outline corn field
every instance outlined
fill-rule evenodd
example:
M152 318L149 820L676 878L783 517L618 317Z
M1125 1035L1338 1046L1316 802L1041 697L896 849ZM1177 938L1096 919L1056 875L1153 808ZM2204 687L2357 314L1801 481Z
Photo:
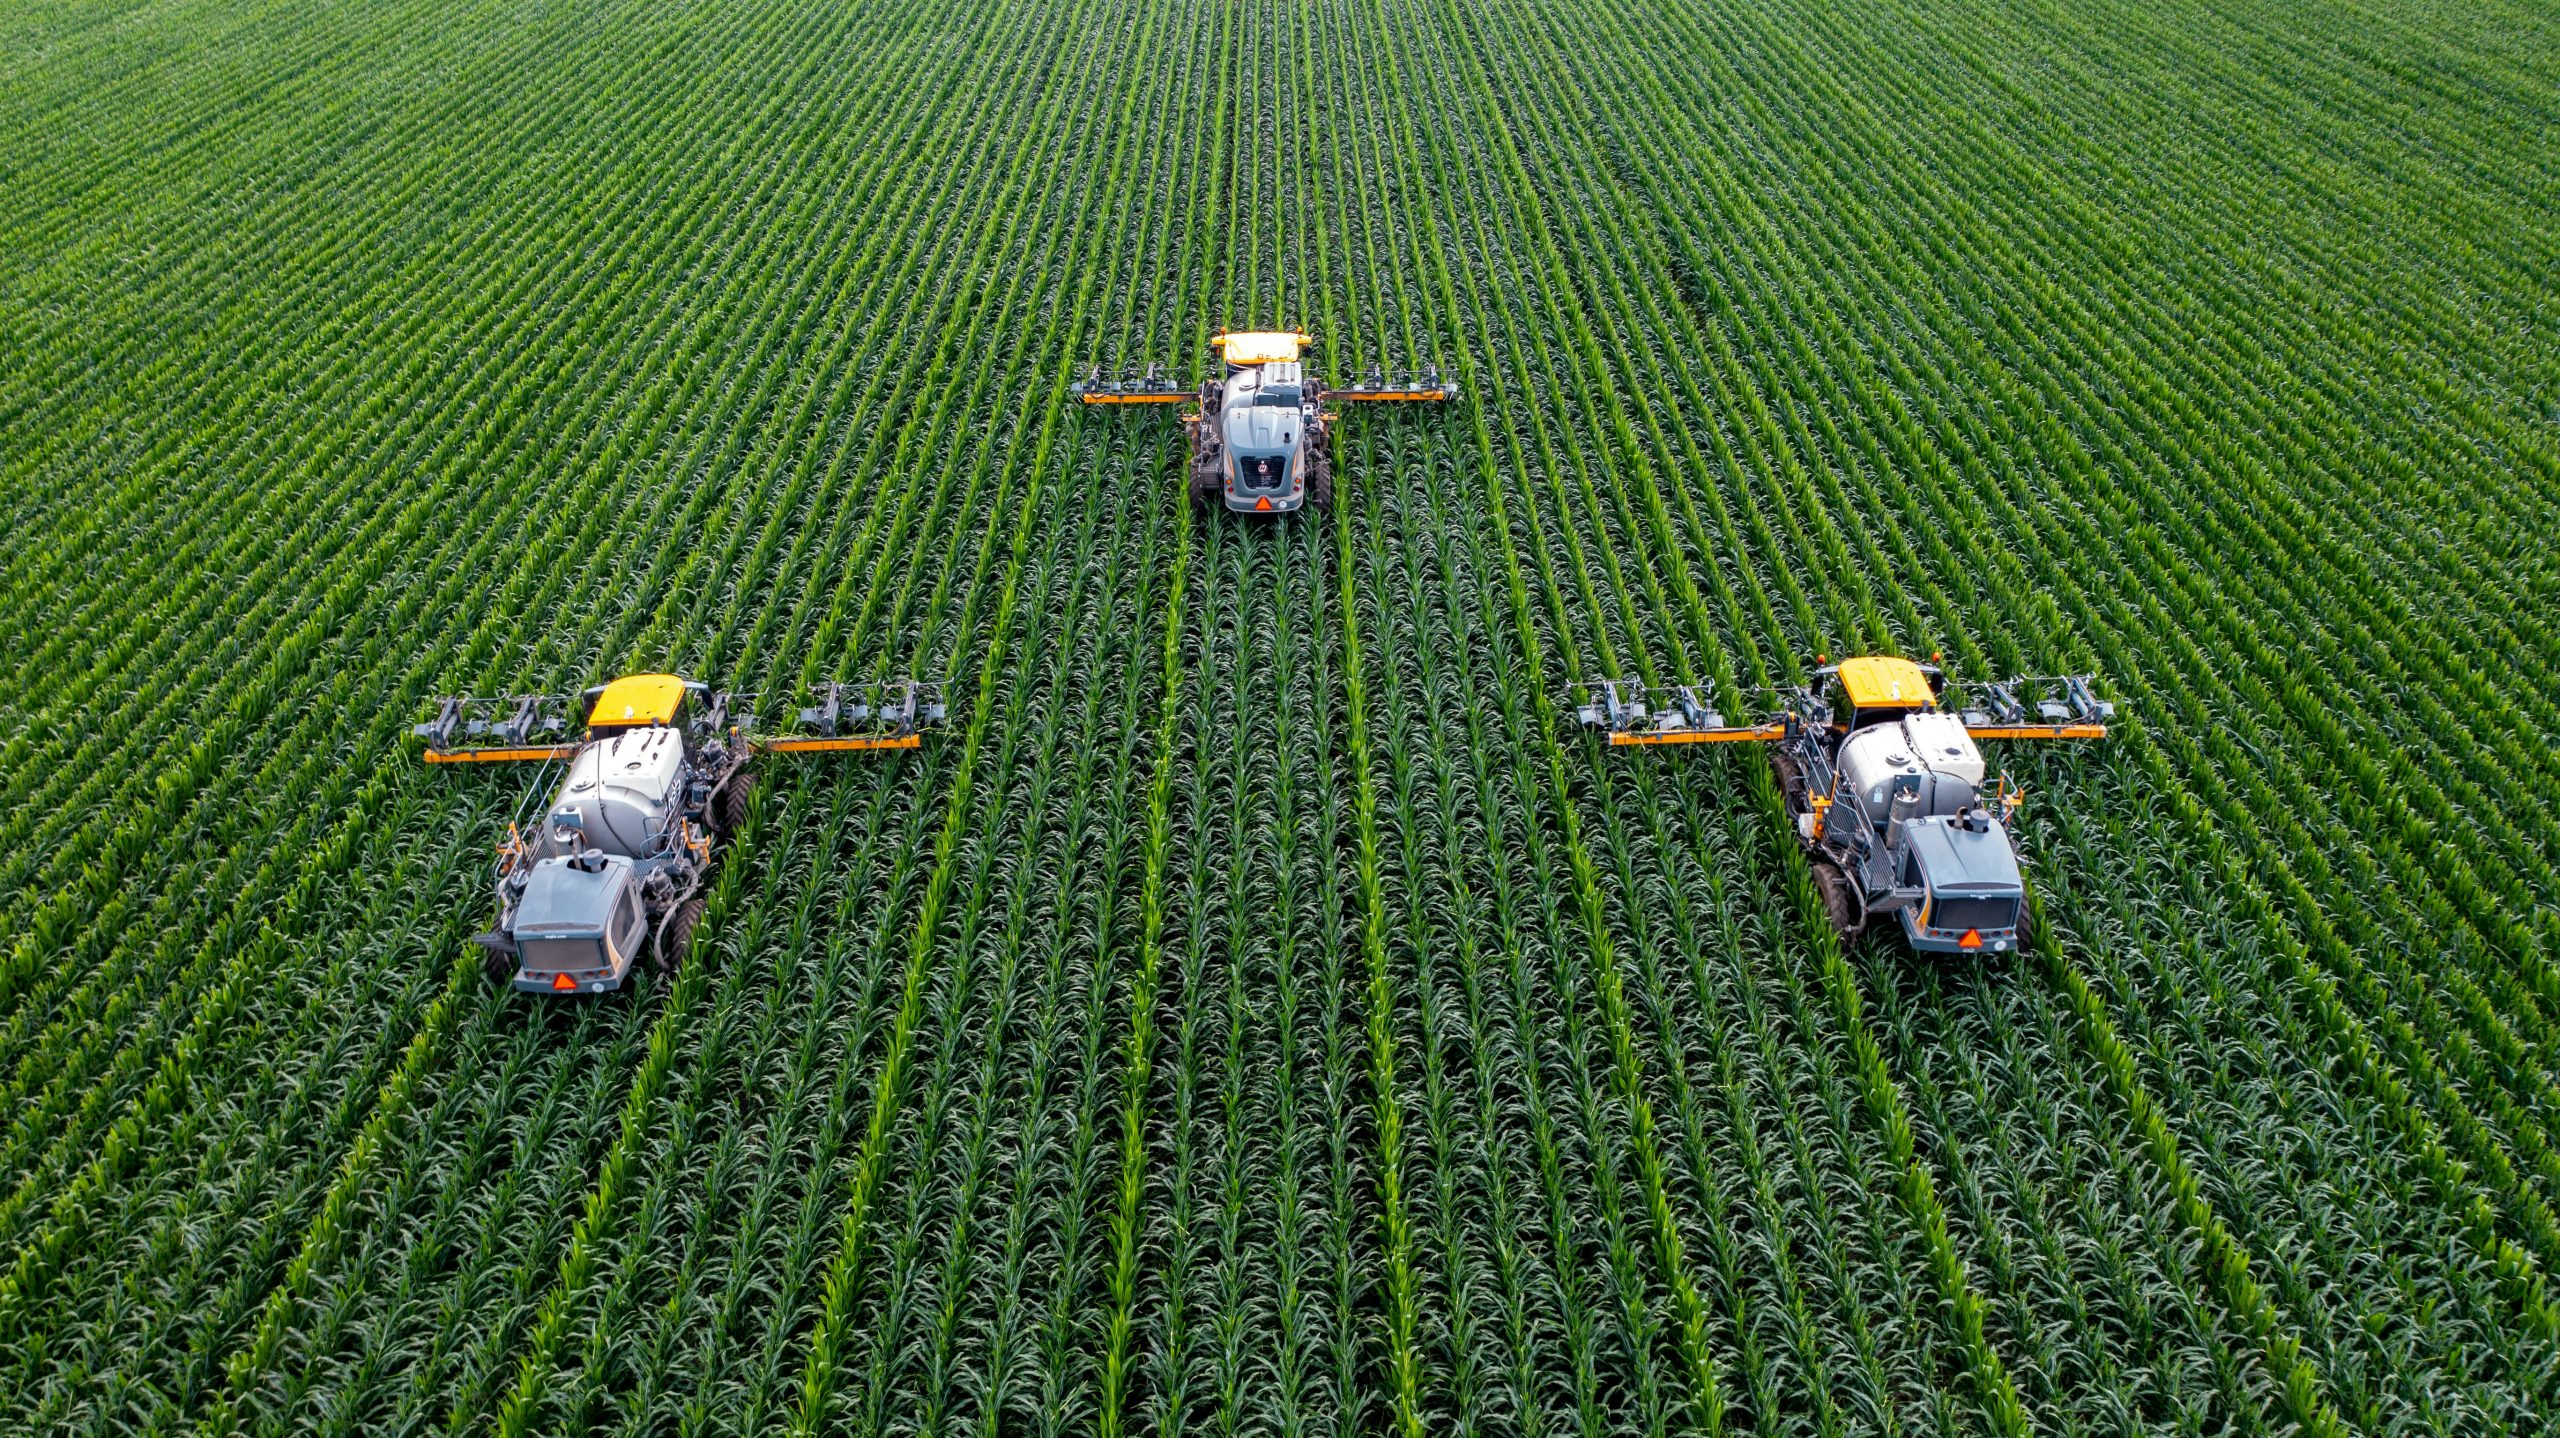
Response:
M2560 14L2513 0L2056 0L1303 0L453 1L25 0L0 8L0 833L0 1430L89 1434L1624 1435L2546 1434L2560 1425L2560 722ZM434 694L563 688L660 668L779 696L833 675L939 679L952 717L913 755L769 762L678 976L593 1002L509 993L468 949L524 773L428 771L409 732ZM2039 938L2029 954L1955 962L1832 930L1764 753L1612 753L1559 708L1569 679L1700 685L1739 715L1831 654L1941 652L1950 674L2096 672L2121 715L2103 746L2011 753ZM1074 405L1087 366L1208 372L1214 333L1303 328L1328 376L1438 366L1464 400L1344 418L1333 507L1263 523L1187 503L1180 427Z

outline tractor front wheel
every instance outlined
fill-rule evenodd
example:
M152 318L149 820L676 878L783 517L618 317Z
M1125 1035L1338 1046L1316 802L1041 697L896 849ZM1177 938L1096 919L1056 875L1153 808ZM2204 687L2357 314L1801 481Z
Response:
M753 781L752 771L743 769L732 777L728 784L715 799L713 805L713 824L718 834L724 838L733 834L743 826L746 820Z
M677 974L689 947L693 933L703 914L705 902L700 896L688 900L671 915L659 931L653 968L659 978L671 980Z
M1854 937L1863 925L1862 907L1848 876L1828 860L1817 859L1812 864L1814 878L1827 916L1835 930L1844 940Z

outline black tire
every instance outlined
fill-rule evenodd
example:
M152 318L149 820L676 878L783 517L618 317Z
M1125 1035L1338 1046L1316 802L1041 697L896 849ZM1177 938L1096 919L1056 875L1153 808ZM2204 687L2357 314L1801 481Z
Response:
M484 950L481 966L485 977L492 983L505 984L512 979L516 966L514 956L493 950Z
M675 911L660 928L653 957L653 971L663 979L672 979L679 970L705 907L704 900L698 896L688 900Z
M1813 864L1813 875L1828 918L1836 932L1845 940L1854 937L1863 926L1863 913L1851 881L1837 866L1827 860L1816 859Z
M1802 797L1803 785L1801 768L1793 757L1782 750L1773 755L1772 761L1785 803L1790 812L1801 812L1804 806Z
M1320 450L1311 452L1307 493L1308 504L1320 508L1329 507L1332 501L1332 483L1329 458Z
M714 799L712 821L716 833L723 837L733 834L743 826L747 816L753 781L753 770L741 769Z
M1213 505L1223 500L1224 489L1223 468L1219 444L1212 419L1214 408L1204 408L1204 418L1192 425L1192 456L1190 469L1189 490L1194 501L1206 505ZM1204 389L1204 395L1214 396L1215 386ZM1204 399L1204 406L1213 403L1213 399Z

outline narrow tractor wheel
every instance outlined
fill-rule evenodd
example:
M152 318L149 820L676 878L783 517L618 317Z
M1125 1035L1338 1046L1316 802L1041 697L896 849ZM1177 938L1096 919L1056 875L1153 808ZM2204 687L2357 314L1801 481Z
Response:
M481 967L486 978L492 983L505 984L513 977L515 965L513 957L497 950L484 950Z
M1320 508L1329 507L1332 499L1332 484L1329 457L1319 449L1310 453L1307 493L1309 505Z
M1829 861L1817 859L1813 864L1813 875L1827 915L1836 932L1844 939L1853 938L1863 925L1861 907L1848 877Z
M1791 813L1801 811L1803 804L1803 780L1800 766L1791 755L1780 752L1773 755L1772 762L1787 807Z
M679 970L705 907L705 901L699 896L688 900L671 915L659 931L653 964L654 972L662 978L672 979Z
M728 784L715 799L713 807L713 823L716 830L723 837L733 834L745 824L753 781L752 770L742 770L731 778Z
M1212 418L1205 417L1191 425L1192 442L1189 487L1192 498L1203 505L1215 505L1223 496L1224 483L1220 444ZM1216 390L1213 384L1204 390L1204 416L1214 414L1213 399Z

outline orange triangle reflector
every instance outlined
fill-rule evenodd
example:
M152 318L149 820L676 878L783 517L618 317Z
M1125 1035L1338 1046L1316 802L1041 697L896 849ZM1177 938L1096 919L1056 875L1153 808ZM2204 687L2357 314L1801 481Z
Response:
M1256 510L1267 511L1271 509L1271 504L1268 498L1257 499Z
M575 989L575 982L569 973L563 972L556 976L552 985L553 991L569 991Z
M1958 941L1959 948L1967 951L1978 950L1982 945L1982 939L1978 929L1968 929Z

